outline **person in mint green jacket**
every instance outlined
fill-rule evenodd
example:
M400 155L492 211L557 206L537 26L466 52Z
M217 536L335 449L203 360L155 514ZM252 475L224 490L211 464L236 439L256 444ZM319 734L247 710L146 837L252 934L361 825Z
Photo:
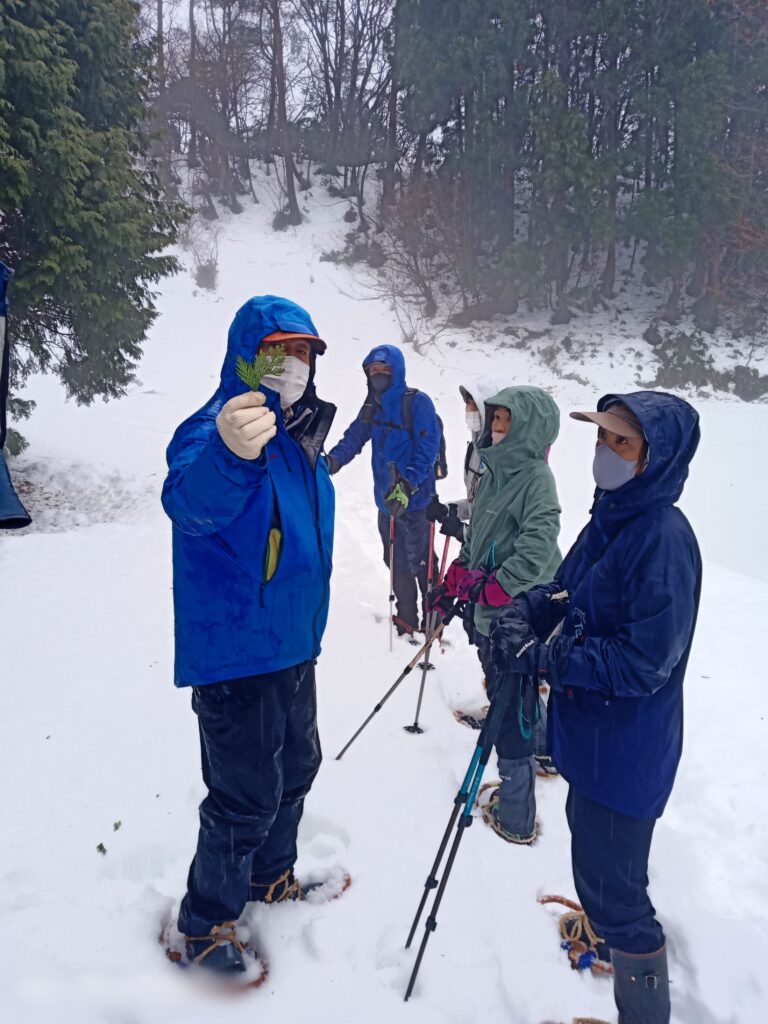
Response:
M497 683L490 654L489 631L494 618L520 593L539 583L551 580L562 559L557 543L560 526L560 510L554 477L545 458L559 431L559 408L548 393L534 386L517 386L504 389L486 401L484 431L476 444L485 467L475 498L471 519L460 554L449 568L444 584L434 590L429 606L444 615L456 600L466 602L472 625L471 631L485 674L489 698L494 699ZM527 682L514 697L496 744L501 781L483 808L485 820L506 841L527 844L535 842L535 767L533 757L533 725L538 712L538 691Z

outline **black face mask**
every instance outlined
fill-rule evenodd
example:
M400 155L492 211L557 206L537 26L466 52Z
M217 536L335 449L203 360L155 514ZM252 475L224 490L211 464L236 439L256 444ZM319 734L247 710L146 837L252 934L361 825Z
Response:
M384 373L374 373L369 378L370 385L375 394L381 394L389 388L391 381L391 375Z

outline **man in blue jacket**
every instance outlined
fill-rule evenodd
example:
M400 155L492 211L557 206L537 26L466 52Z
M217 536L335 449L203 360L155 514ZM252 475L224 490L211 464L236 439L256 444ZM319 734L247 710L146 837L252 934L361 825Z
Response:
M390 524L394 520L394 564L393 581L397 607L395 620L399 634L411 634L420 628L417 591L417 580L423 596L426 591L429 559L433 554L429 549L430 526L426 516L426 509L435 490L435 466L440 450L441 428L432 400L422 392L406 388L404 355L395 346L383 345L373 349L363 362L368 388L367 398L358 415L328 456L331 473L335 473L359 454L367 442L371 441L375 500L378 510L378 524L384 550L384 563L389 567Z
M189 958L217 971L240 974L246 966L234 926L248 899L273 902L302 896L293 874L297 831L305 797L320 766L321 754L316 722L315 665L328 612L334 512L333 488L321 449L336 409L317 398L313 383L316 357L326 350L306 310L285 299L261 295L248 301L238 312L230 328L220 385L211 399L178 428L168 449L169 470L161 500L173 524L176 686L192 688L192 703L199 722L203 777L209 793L201 804L198 843L178 921ZM250 391L237 374L238 356L251 363L257 352L280 343L286 355L282 372L263 378L260 391Z
M685 400L655 391L602 397L595 412L571 414L575 418L593 422L598 427L593 473L597 487L591 518L558 570L555 582L531 589L496 620L491 635L498 669L550 682L549 733L552 759L569 785L566 811L572 837L571 849L574 880L583 911L563 915L563 927L570 936L573 965L590 967L593 958L611 959L620 1024L668 1024L671 1013L665 935L648 895L648 862L653 830L670 796L683 745L683 684L697 616L701 586L701 557L691 526L677 506L700 435L697 413ZM545 643L559 622L560 632Z

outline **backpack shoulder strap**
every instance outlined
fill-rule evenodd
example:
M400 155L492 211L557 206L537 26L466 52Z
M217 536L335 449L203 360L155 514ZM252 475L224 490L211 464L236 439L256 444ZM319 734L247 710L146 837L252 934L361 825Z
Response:
M409 434L413 435L413 404L415 397L419 392L418 388L405 388L401 401L401 415L403 423L403 427L407 430Z
M370 424L373 423L375 410L375 405L373 400L369 397L365 402L359 411L357 419L362 422Z

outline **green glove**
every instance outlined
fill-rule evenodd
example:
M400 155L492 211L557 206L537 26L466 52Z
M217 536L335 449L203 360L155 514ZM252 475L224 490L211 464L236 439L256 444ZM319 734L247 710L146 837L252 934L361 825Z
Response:
M405 479L399 478L390 491L385 497L385 503L391 515L394 517L401 515L408 507L410 498L416 490Z

